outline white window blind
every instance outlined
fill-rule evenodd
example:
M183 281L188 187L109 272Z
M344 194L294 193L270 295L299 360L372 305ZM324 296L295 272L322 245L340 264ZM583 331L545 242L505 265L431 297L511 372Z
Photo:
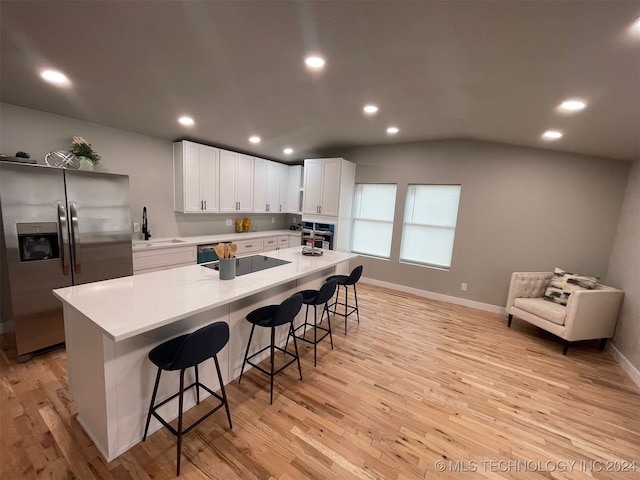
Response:
M401 248L400 260L404 262L421 264L446 268L450 268L451 264L457 218L461 187L460 185L408 185L406 200Z
M352 252L384 258L389 258L390 254L395 206L396 184L357 184L355 189L352 246Z

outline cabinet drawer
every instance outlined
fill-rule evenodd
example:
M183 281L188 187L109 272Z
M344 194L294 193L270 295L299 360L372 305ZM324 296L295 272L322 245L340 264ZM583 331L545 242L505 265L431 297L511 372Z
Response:
M249 254L263 251L263 239L259 239L245 240L235 242L237 246L236 256L241 256Z
M285 246L285 248L288 246L289 242L289 235L285 235L283 236L278 236L277 239L278 246Z
M175 247L138 251L133 252L133 267L134 271L166 266L182 266L185 264L196 264L196 246L188 246L186 247Z
M263 246L265 249L270 247L274 247L278 245L278 237L273 236L275 237L267 237L262 239L263 241Z

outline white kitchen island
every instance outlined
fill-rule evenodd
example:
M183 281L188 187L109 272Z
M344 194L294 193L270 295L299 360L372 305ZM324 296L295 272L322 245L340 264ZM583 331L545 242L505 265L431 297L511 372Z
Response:
M230 342L218 355L225 384L239 376L250 328L244 317L252 310L265 304L277 304L297 291L309 288L318 288L330 274L348 272L348 261L357 255L335 251L325 251L321 257L302 256L300 246L263 254L291 263L226 280L220 280L217 271L196 265L53 290L63 304L70 395L78 407L78 420L108 462L142 440L146 416L157 368L148 360L147 354L155 346L167 340L216 321L226 321L230 328ZM178 391L178 376L169 373L162 376L158 394L160 400ZM201 381L215 390L219 388L213 361L206 361L200 368ZM269 332L257 330L252 343L252 353L269 343ZM167 418L177 418L177 406L170 402L161 413ZM185 409L195 405L194 395L185 398ZM152 418L150 433L162 425ZM280 345L286 338L286 328L279 331ZM229 398L232 417L234 400Z

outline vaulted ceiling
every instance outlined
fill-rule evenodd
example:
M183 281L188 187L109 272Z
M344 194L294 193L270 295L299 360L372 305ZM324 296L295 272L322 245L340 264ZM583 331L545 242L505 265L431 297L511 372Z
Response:
M300 160L342 147L452 138L471 138L629 160L640 159L640 32L631 27L640 14L639 1L514 1L510 2L434 1L411 2L397 1L261 1L159 2L137 1L0 1L1 31L1 101L171 140L186 138L284 161ZM38 73L44 68L55 68L67 74L71 84L62 88L43 82ZM574 114L561 114L555 107L569 97L585 100L587 109ZM320 53L328 62L322 72L305 69L304 58L311 53ZM553 143L540 139L547 129L561 130L565 136ZM196 124L187 128L176 121L180 115L191 115ZM380 109L373 117L363 114L364 104L375 103ZM254 146L247 138L258 134L263 140ZM393 125L400 131L389 137L386 128ZM284 155L283 148L293 147L293 155Z

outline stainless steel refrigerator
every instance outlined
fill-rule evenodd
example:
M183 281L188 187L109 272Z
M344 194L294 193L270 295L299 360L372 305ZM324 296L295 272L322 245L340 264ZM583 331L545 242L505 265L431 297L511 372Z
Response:
M132 269L130 198L128 176L76 170L68 170L40 165L29 165L0 162L0 212L3 229L1 266L2 270L2 318L5 329L15 331L15 344L19 360L26 360L39 351L64 342L64 329L61 304L52 294L52 289L131 275Z

